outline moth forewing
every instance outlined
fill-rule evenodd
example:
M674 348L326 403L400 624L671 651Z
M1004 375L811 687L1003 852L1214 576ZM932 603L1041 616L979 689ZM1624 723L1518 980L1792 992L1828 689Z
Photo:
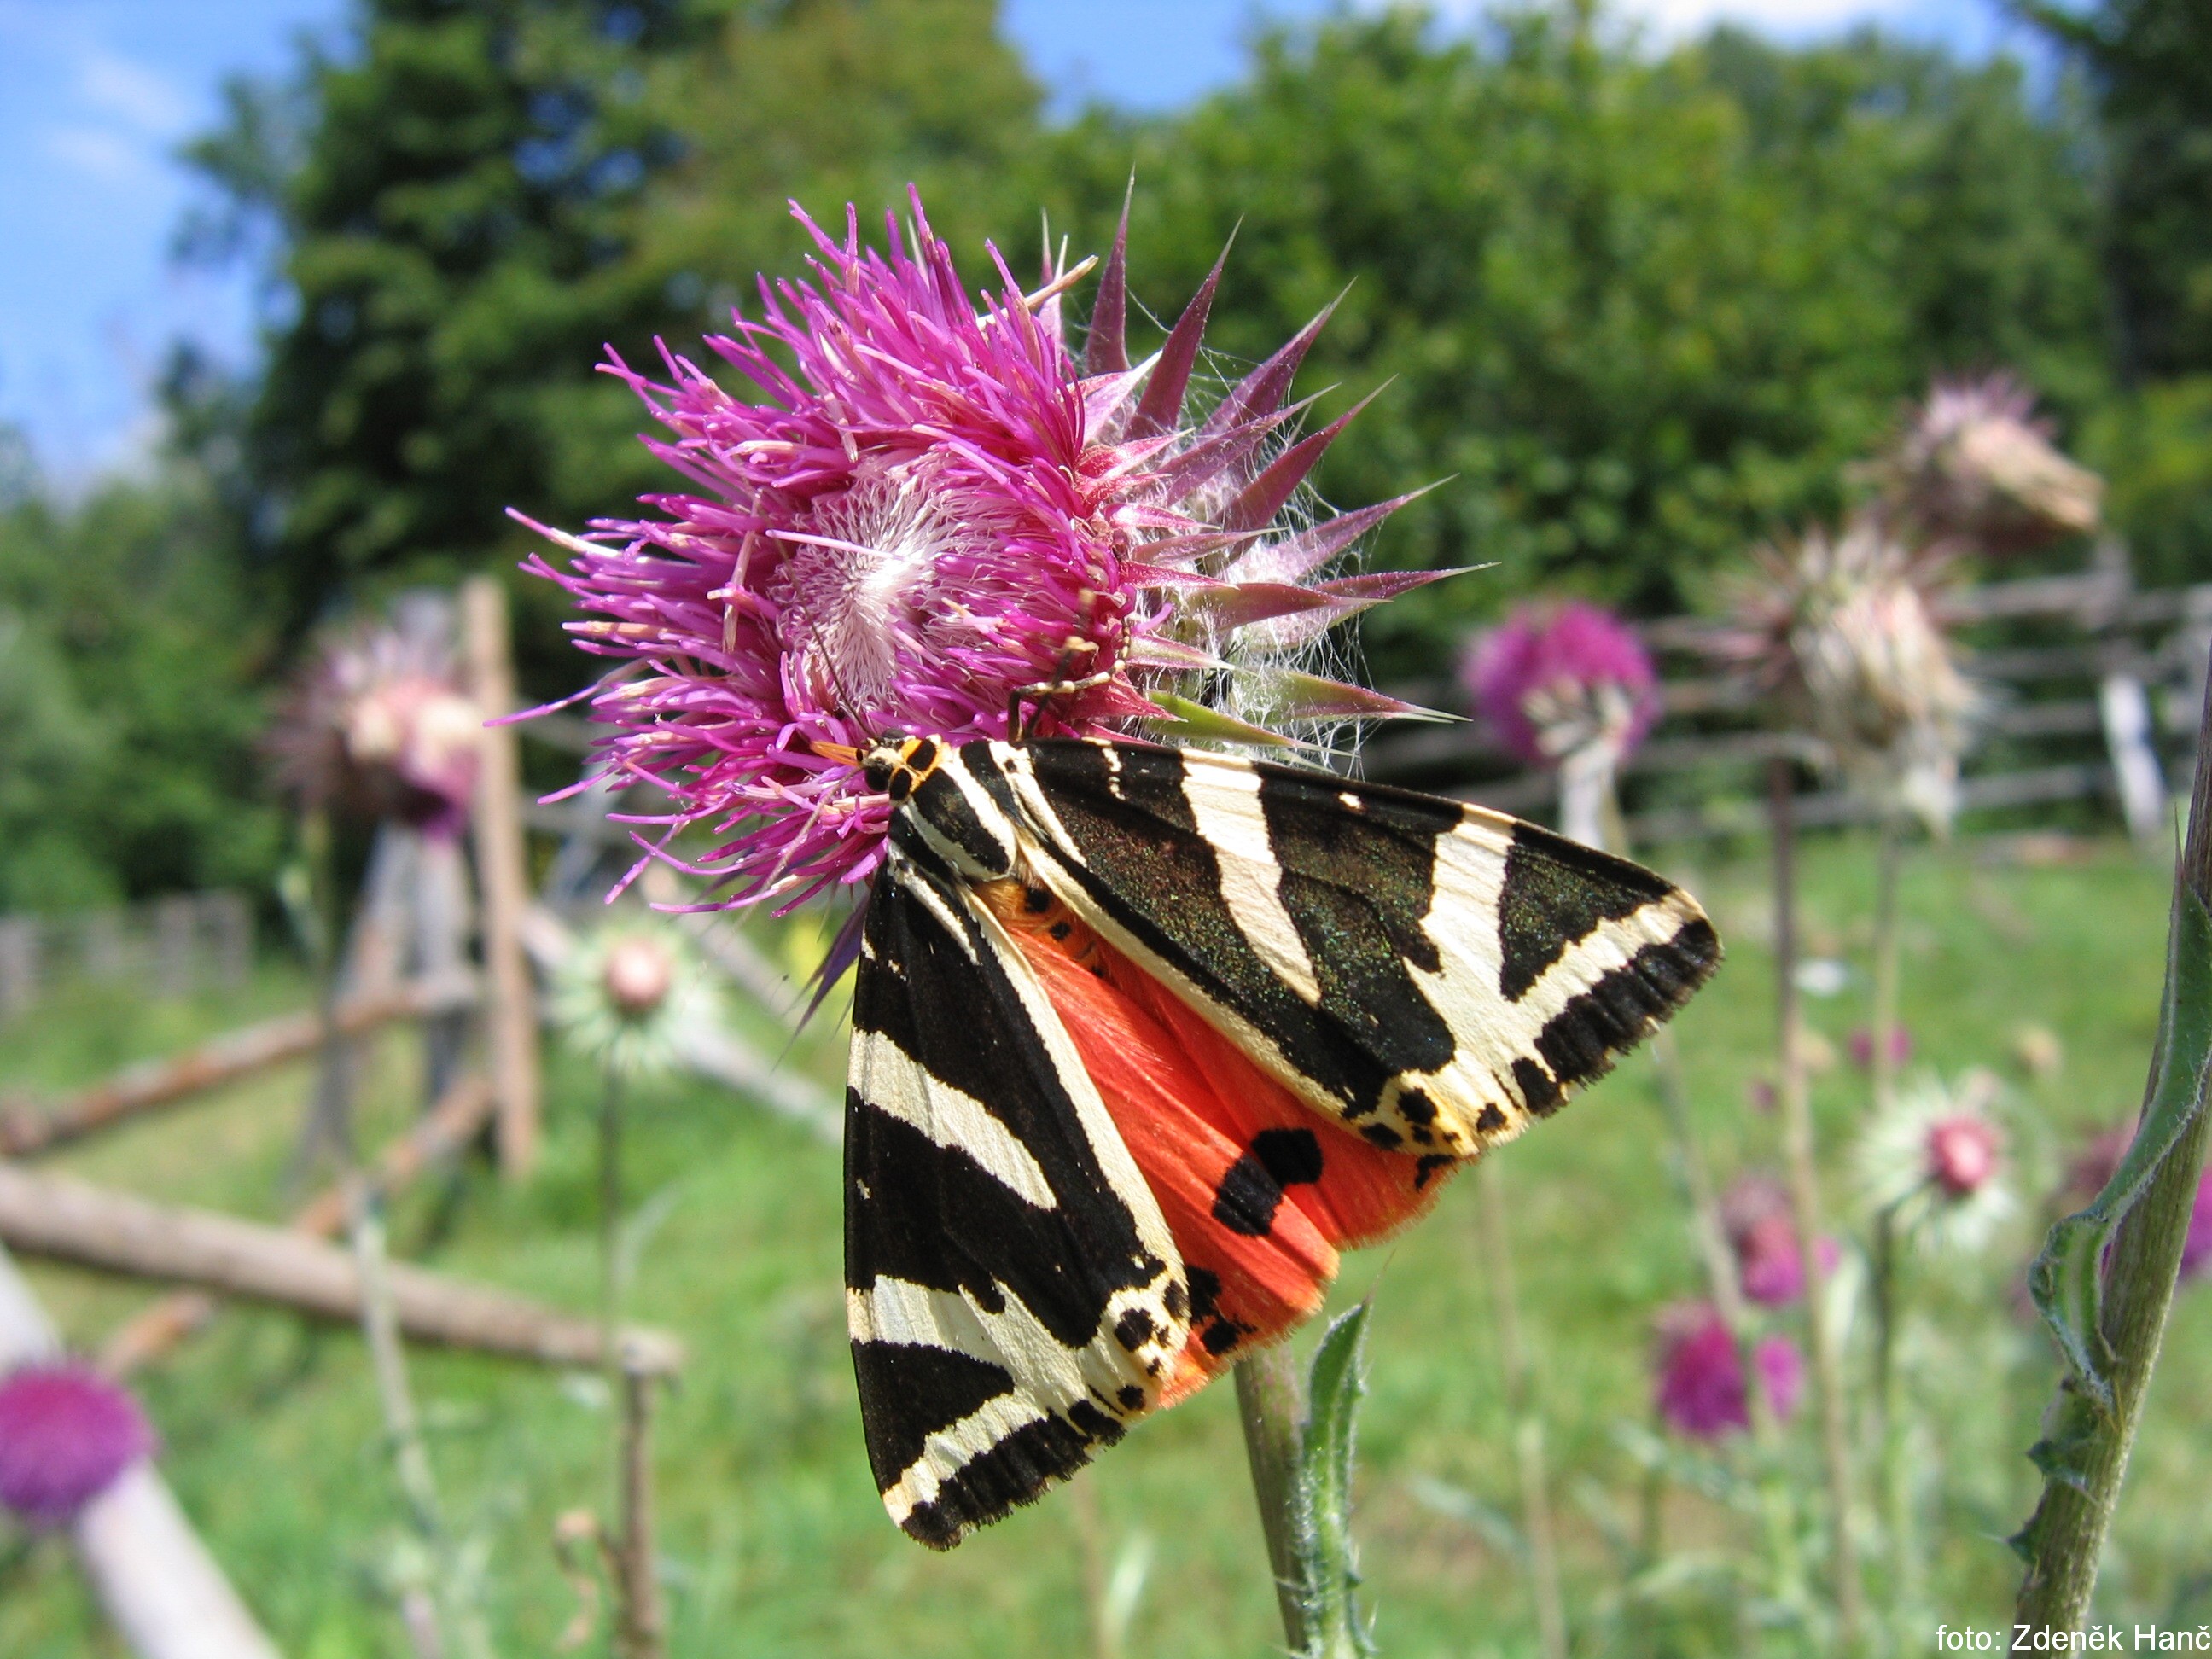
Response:
M888 1511L912 1536L939 1548L1036 1496L1158 1402L1188 1340L1188 1286L1174 1238L1035 975L968 886L923 853L895 845L872 896L856 994L848 1118L847 1310L871 1460Z
M992 745L980 762L1000 772L1036 878L1091 926L1301 1097L1382 1146L1463 1157L1517 1134L1678 1006L1717 962L1717 944L1694 900L1644 869L1485 809L1264 762L1128 745L1049 742Z

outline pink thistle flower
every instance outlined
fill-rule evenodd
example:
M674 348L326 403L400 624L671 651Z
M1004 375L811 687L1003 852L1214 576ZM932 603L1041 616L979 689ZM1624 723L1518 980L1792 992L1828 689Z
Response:
M312 805L337 806L364 817L397 817L437 836L455 836L465 823L476 779L483 716L460 685L442 609L403 607L395 623L362 623L329 635L303 672L269 742L286 784Z
M1007 735L1009 697L1042 684L1079 684L1036 711L1043 734L1102 734L1146 720L1163 734L1279 743L1268 726L1415 712L1406 704L1301 671L1294 659L1334 623L1444 572L1316 579L1408 496L1300 527L1284 521L1301 483L1358 408L1294 443L1284 398L1326 311L1196 422L1184 406L1220 269L1208 277L1154 358L1132 368L1126 355L1126 216L1105 267L1081 362L1066 343L1060 295L1088 267L1054 270L1029 295L999 262L1000 289L976 308L915 196L908 229L887 218L888 248L863 250L851 210L842 243L797 212L817 244L809 278L760 283L764 315L706 343L759 392L749 403L664 347L665 381L610 362L671 434L648 444L691 488L646 499L655 517L596 523L584 538L534 526L570 555L565 569L531 561L594 618L568 624L582 649L621 661L595 690L594 715L617 728L600 749L599 775L617 783L653 782L672 799L653 856L684 827L709 824L720 843L693 872L729 884L732 905L771 898L783 910L832 885L861 882L877 867L891 806L841 753L895 731L963 741Z
M151 1453L155 1443L152 1430L131 1395L87 1365L64 1363L27 1365L0 1381L0 1504L34 1526L63 1526L113 1483L130 1465Z
M1882 468L1889 501L1926 540L1956 538L1996 555L2026 550L2058 537L2090 532L2100 523L2103 480L2060 453L2053 445L2050 424L2033 418L2034 397L2012 376L1998 372L1981 378L1935 381L1925 401L1913 409Z
M2002 1087L1993 1075L1979 1070L1967 1073L1954 1089L1932 1075L1914 1080L1865 1124L1854 1152L1863 1201L1870 1215L1890 1214L1898 1228L1929 1249L1980 1249L2017 1206L2005 1176L2005 1133L1989 1109Z
M1694 1439L1716 1440L1749 1426L1747 1382L1736 1340L1711 1304L1697 1303L1670 1307L1661 1315L1654 1401L1662 1418L1678 1432ZM1776 1417L1785 1419L1794 1413L1802 1391L1803 1364L1796 1347L1784 1338L1769 1337L1756 1343L1753 1356Z
M1872 1070L1876 1053L1875 1038L1871 1027L1858 1027L1851 1032L1848 1040L1849 1053L1853 1065L1862 1071ZM1893 1066L1902 1066L1909 1062L1914 1052L1912 1039L1908 1030L1902 1024L1891 1027L1888 1043L1888 1058Z
M1751 1175L1740 1178L1721 1200L1722 1220L1734 1253L1743 1293L1753 1301L1766 1306L1782 1306L1796 1300L1804 1291L1804 1273L1797 1232L1786 1189L1771 1176ZM1842 1257L1836 1240L1823 1237L1816 1246L1823 1273L1833 1273Z
M2201 1178L2192 1208L2191 1225L2185 1237L2180 1264L2180 1273L2185 1279L2212 1275L2212 1170L2208 1170Z
M1462 660L1460 678L1472 702L1500 742L1526 765L1553 767L1593 743L1607 743L1616 763L1633 750L1657 718L1661 702L1652 659L1632 629L1610 611L1586 602L1571 601L1553 608L1522 607L1504 623L1475 640Z

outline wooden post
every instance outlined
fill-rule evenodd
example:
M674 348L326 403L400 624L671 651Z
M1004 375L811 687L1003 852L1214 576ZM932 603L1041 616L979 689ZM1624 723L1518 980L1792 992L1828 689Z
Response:
M525 849L518 798L520 783L518 747L512 726L487 726L480 750L472 830L483 910L483 953L488 982L487 1036L497 1115L497 1142L502 1170L511 1177L526 1175L537 1157L539 1120L538 1034L531 983L519 932L527 894ZM477 576L463 585L463 627L471 696L489 720L515 708L505 593L495 579Z
M82 1510L70 1528L76 1552L104 1612L141 1659L277 1659L278 1652L196 1534L159 1474L142 1462ZM59 1338L9 1257L0 1248L0 1375L22 1364L56 1358L61 1352Z

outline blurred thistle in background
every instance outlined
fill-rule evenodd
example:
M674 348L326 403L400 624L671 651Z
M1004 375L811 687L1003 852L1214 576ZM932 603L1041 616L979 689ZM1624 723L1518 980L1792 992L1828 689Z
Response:
M1908 810L1938 834L1947 833L1957 810L1958 767L1982 698L1961 671L1931 605L1931 590L1942 566L1894 538L1876 517L1862 514L1838 534L1819 526L1756 550L1757 576L1740 594L1734 624L1720 647L1749 671L1758 693L1774 697L1776 709L1790 726L1817 740L1824 757L1890 813Z
M720 1025L724 1012L714 981L691 941L672 925L646 915L627 915L608 921L575 943L561 961L551 988L549 1012L569 1047L610 1073L630 1079L666 1072L676 1064L684 1032Z
M1779 1177L1760 1172L1739 1176L1720 1200L1720 1218L1734 1256L1742 1293L1752 1301L1768 1307L1787 1305L1802 1295L1805 1282L1802 1256L1788 1188ZM1832 1273L1841 1260L1840 1248L1834 1239L1824 1236L1818 1244L1823 1274Z
M465 823L475 781L483 715L462 689L445 607L433 600L401 601L390 622L369 620L341 626L326 635L298 675L293 693L267 740L284 782L309 807L325 807L366 820L392 818L437 837L455 836Z
M2035 418L2033 394L2009 374L1996 372L1978 378L1937 380L1923 401L1914 407L1890 451L1875 465L1883 516L1921 547L1953 541L1994 556L2019 552L2099 528L2104 486L2100 477L2063 456L2054 445L2051 423Z
M1976 1251L1990 1243L2000 1225L2019 1208L2008 1176L2006 1133L1990 1111L2002 1086L1991 1073L1977 1069L1950 1085L1931 1073L1906 1084L1888 1107L1869 1117L1853 1152L1862 1205L1870 1215L1888 1215L1899 1236L1911 1238L1929 1252Z
M131 1395L85 1364L61 1363L27 1365L0 1379L0 1505L36 1528L64 1526L136 1462L152 1454L156 1443L152 1429Z
M1717 1310L1709 1302L1679 1303L1662 1310L1656 1321L1654 1403L1660 1415L1674 1431L1694 1439L1716 1440L1750 1426L1747 1382L1738 1345ZM1785 1338L1772 1335L1758 1340L1753 1352L1766 1396L1779 1419L1792 1415L1803 1389L1804 1365L1796 1347Z
M811 745L863 745L890 731L927 731L955 743L1006 735L1010 696L1041 684L1070 684L1036 714L1046 734L1104 733L1133 717L1159 720L1169 736L1279 744L1272 725L1316 727L1410 707L1297 666L1331 624L1446 571L1315 580L1407 497L1299 527L1285 508L1357 407L1302 441L1281 441L1305 405L1283 402L1326 312L1195 421L1184 405L1219 271L1208 277L1154 360L1128 364L1123 240L1107 262L1081 362L1065 340L1060 296L1089 268L1056 269L1029 295L1000 264L1000 290L977 313L915 196L909 226L887 219L887 252L861 249L856 218L841 244L814 228L816 278L762 285L763 316L707 343L766 392L761 404L741 403L688 360L666 355L667 385L611 363L674 436L649 446L700 491L647 497L661 517L597 524L587 539L544 531L572 556L565 570L531 564L604 619L568 624L584 650L626 660L596 688L593 714L621 729L602 749L598 772L619 784L651 779L674 798L667 834L703 821L727 839L691 872L733 887L732 903L772 899L785 909L827 888L861 882L877 867L892 803L868 791L856 767Z
M1571 600L1559 605L1519 607L1502 625L1473 640L1460 660L1460 680L1469 699L1500 744L1525 764L1559 772L1562 832L1586 844L1618 846L1620 837L1606 834L1605 822L1619 769L1656 721L1661 711L1659 684L1650 656L1632 627L1611 611L1586 601Z

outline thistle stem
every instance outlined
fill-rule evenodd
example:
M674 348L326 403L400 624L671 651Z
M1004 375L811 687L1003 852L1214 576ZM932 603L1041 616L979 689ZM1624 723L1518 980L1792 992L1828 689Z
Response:
M620 1251L623 1204L622 1170L623 1088L621 1073L611 1066L605 1073L599 1127L600 1297L602 1368L610 1413L614 1423L613 1470L617 1521L611 1549L617 1599L616 1650L624 1659L657 1659L664 1650L665 1623L653 1561L650 1466L651 1379L625 1364L621 1345L627 1279Z
M1877 1112L1887 1108L1893 1097L1897 1063L1894 1048L1898 1030L1899 933L1899 883L1905 843L1899 814L1891 810L1882 816L1878 845L1874 939L1871 1079L1874 1105Z
M1854 1523L1846 1408L1834 1332L1827 1316L1825 1275L1817 1245L1822 1231L1814 1130L1802 1046L1802 1015L1796 986L1796 872L1793 775L1790 759L1778 756L1769 762L1769 802L1773 838L1775 949L1780 1097L1788 1170L1805 1291L1806 1316L1825 1474L1832 1516L1832 1567L1838 1651L1856 1651L1863 1618Z
M2194 1114L2116 1231L2105 1276L2100 1325L2111 1352L2112 1412L2100 1417L2077 1462L2078 1483L2051 1475L2027 1530L2029 1564L2016 1601L2017 1628L2028 1632L2075 1632L2084 1620L2140 1421L2142 1404L2161 1345L2212 1125L2200 1078ZM2212 905L2212 683L2209 683L2197 739L2196 773L2185 844L2176 872L2172 927L2181 927L2185 891ZM2068 1377L2052 1409L2054 1418L2067 1407ZM2161 1055L2153 1057L2151 1087L2155 1088Z
M1543 1415L1535 1404L1532 1361L1522 1340L1504 1187L1492 1160L1479 1160L1474 1174L1485 1263L1498 1329L1499 1357L1514 1436L1525 1534L1528 1546L1531 1585L1541 1649L1547 1659L1566 1659L1568 1639L1555 1532L1549 1499Z
M1734 1340L1747 1385L1747 1407L1753 1443L1760 1455L1760 1506L1776 1577L1776 1599L1790 1607L1802 1606L1805 1591L1793 1496L1777 1460L1781 1443L1780 1426L1764 1370L1758 1364L1753 1316L1742 1293L1741 1280L1712 1183L1692 1124L1687 1084L1672 1028L1662 1027L1648 1040L1678 1176L1690 1215L1691 1231L1706 1276L1711 1301Z
M1249 1356L1234 1367L1239 1413L1288 1650L1300 1656L1310 1653L1310 1639L1297 1553L1292 1493L1304 1407L1304 1389L1288 1344L1279 1342Z

